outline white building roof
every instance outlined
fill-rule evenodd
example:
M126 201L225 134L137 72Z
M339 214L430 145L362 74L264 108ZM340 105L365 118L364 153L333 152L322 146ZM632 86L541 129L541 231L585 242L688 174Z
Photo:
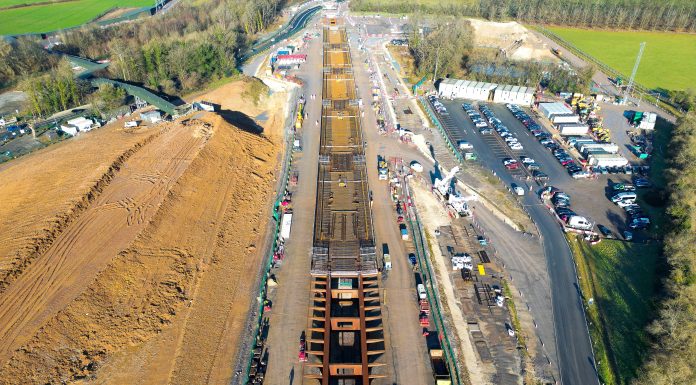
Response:
M563 103L559 102L555 102L553 103L540 103L538 108L542 109L548 113L548 115L557 114L572 114L572 110Z
M92 120L88 119L84 117L76 117L78 118L71 119L67 121L67 125L72 125L77 127L90 126L93 124Z

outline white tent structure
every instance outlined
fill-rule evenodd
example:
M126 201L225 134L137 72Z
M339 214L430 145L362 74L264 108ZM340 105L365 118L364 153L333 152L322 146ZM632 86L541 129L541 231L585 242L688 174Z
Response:
M508 103L527 106L532 106L534 99L534 89L529 87L506 85L495 88L493 101L497 103Z

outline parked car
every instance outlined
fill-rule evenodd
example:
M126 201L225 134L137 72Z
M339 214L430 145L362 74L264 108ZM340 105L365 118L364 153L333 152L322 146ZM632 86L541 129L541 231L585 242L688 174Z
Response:
M634 181L633 181L636 188L644 188L651 187L652 183L648 180L644 178L635 178Z
M511 183L512 190L515 194L516 195L520 196L524 196L525 192L524 188L513 183L512 185Z
M536 171L532 171L532 175L535 180L540 181L545 181L549 180L549 176L543 172L535 170Z
M601 234L606 238L610 239L614 239L614 236L611 230L605 226L600 224L597 226Z

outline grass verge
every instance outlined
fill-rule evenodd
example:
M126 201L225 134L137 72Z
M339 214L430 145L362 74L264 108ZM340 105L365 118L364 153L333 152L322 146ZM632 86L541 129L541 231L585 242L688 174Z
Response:
M398 64L400 68L399 75L401 77L407 81L408 85L412 85L418 82L420 78L416 73L415 61L409 51L409 48L404 46L399 46L387 45L387 49L392 57Z
M645 357L649 340L644 328L650 320L654 309L652 302L659 281L656 269L662 246L658 243L641 244L606 239L596 245L591 245L573 235L569 235L568 239L576 261L579 281L601 382L608 385L621 385L628 384ZM590 297L594 303L589 304Z
M523 356L527 356L528 354L526 346L526 338L523 332L519 318L513 298L514 298L508 284L506 280L502 280L503 288L503 294L507 299L506 304L511 317L511 322L517 336L519 345L523 347L520 351Z

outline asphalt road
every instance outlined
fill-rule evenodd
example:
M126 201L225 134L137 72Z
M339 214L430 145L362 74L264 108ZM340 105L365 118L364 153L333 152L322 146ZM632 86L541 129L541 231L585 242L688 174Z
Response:
M314 6L301 11L294 15L288 24L277 32L274 36L266 40L258 42L252 46L250 50L239 60L243 63L258 53L266 50L278 42L280 42L292 36L297 32L306 26L307 23L311 18L315 14L322 9L322 6Z
M559 369L562 384L571 385L591 385L599 382L594 366L590 340L583 309L572 255L563 232L548 210L540 201L537 194L528 193L520 200L536 225L542 237L544 252L546 256L551 285L552 303ZM503 165L501 158L490 149L461 108L462 101L445 101L444 103L458 127L465 132L465 136L474 147L480 162L491 169L508 185L513 183L531 185L513 178ZM539 145L534 138L526 136L526 131L502 105L493 105L493 112L512 130L516 133L524 148L524 152L542 164L542 170L550 176L550 185L557 181L571 179L550 153ZM540 187L532 183L532 190L537 191Z

